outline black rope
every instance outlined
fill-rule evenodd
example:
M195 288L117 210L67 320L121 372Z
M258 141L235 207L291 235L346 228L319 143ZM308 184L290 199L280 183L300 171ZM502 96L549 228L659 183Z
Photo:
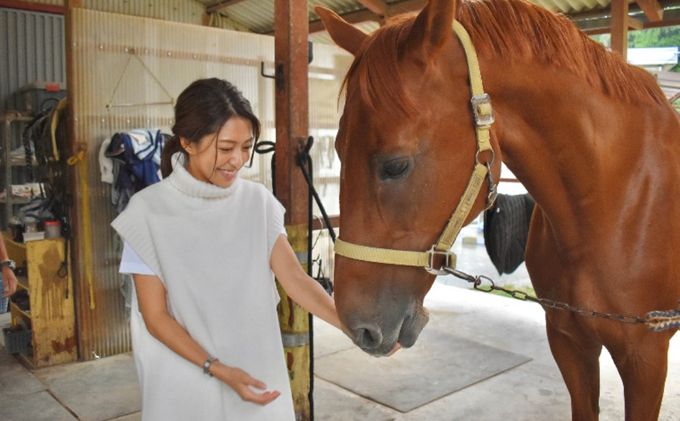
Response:
M312 160L309 154L314 141L313 137L309 136L305 147L298 155L298 165L301 169L304 177L309 187L310 194L314 199L321 213L326 227L333 242L335 243L336 239L336 234L320 197L313 184L312 167ZM313 221L309 221L311 226ZM308 161L310 165L306 165Z

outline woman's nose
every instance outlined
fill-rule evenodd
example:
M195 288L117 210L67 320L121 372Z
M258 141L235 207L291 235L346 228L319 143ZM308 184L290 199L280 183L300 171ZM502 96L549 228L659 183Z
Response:
M234 154L230 157L230 163L237 168L239 168L243 165L244 161L243 154L239 152Z

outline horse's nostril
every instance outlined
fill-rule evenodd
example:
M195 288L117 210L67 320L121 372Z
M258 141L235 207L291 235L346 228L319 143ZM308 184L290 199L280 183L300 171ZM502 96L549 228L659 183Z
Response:
M370 350L379 347L382 342L382 334L379 328L375 327L364 327L362 328L355 329L354 334L358 346L364 349Z

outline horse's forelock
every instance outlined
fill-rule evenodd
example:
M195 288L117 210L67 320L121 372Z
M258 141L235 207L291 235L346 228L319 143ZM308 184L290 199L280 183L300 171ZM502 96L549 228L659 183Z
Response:
M368 106L369 110L374 111L386 108L394 112L406 115L413 113L416 109L415 105L403 86L402 74L399 57L403 42L408 35L415 15L411 14L390 19L385 26L374 32L356 56L343 82L342 89L346 94L349 80L355 79L359 87L361 100Z

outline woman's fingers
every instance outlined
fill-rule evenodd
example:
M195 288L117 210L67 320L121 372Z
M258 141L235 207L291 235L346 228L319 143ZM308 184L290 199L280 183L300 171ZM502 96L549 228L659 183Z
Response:
M257 404L264 405L268 404L280 396L280 392L276 391L266 391L261 393L257 393L253 391L247 386L245 386L240 394L241 398L246 401L252 402Z
M256 379L249 376L249 378L247 384L251 386L255 387L259 389L264 390L267 388L266 384L261 381Z

